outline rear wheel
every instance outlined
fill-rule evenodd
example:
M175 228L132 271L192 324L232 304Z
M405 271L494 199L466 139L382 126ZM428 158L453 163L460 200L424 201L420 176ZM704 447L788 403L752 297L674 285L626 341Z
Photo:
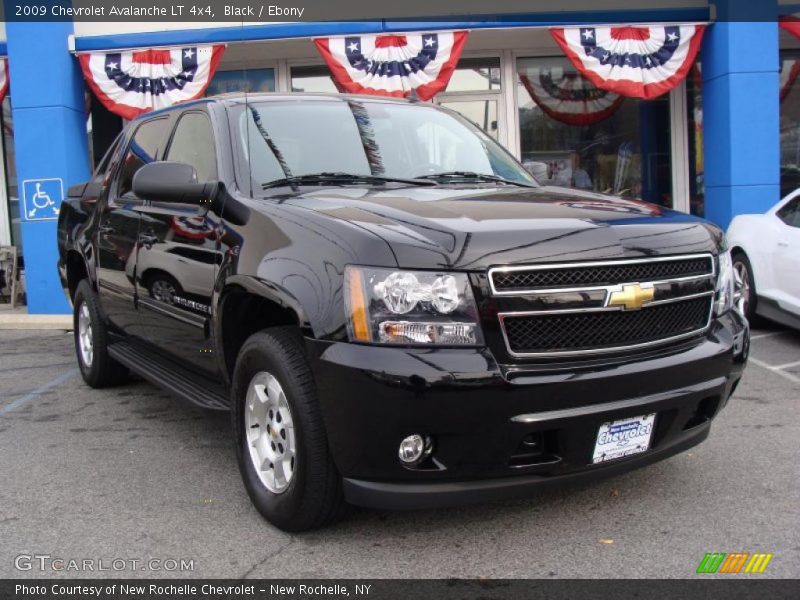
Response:
M755 320L756 316L757 296L751 263L744 252L738 251L732 255L733 267L741 281L742 286L741 290L744 314L751 323Z
M179 283L172 276L165 273L158 272L149 276L146 281L145 286L148 290L151 297L156 300L168 304L174 304L174 296L181 296L183 291Z
M338 519L345 511L341 480L330 453L311 371L306 359L297 329L277 326L252 335L243 345L237 358L233 379L232 402L232 416L236 439L237 459L248 494L259 512L274 525L286 531L301 531L321 527Z
M73 323L76 353L80 370L84 381L93 388L100 388L121 383L127 378L128 369L116 361L108 353L108 332L106 326L101 317L96 293L92 289L87 280L83 279L78 285L73 301L74 307Z

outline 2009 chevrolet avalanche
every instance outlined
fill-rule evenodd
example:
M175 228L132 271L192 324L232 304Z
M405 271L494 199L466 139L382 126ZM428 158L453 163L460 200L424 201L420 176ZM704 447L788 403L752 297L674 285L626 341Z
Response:
M110 150L90 182L72 188L59 217L59 270L74 309L76 353L84 379L92 387L119 384L131 370L196 405L231 411L240 471L253 503L268 520L287 531L314 528L336 519L347 503L392 509L437 506L525 495L540 486L619 473L669 457L702 441L741 378L749 343L748 325L734 306L734 274L721 230L708 222L646 203L538 185L519 163L479 129L455 113L422 103L341 95L298 95L230 96L184 104L135 119Z

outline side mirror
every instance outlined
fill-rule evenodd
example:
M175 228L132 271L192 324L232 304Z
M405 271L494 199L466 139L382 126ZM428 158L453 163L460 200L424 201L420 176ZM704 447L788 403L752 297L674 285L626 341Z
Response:
M132 183L133 192L141 199L170 203L199 204L209 204L213 202L219 188L219 182L198 182L196 170L190 165L178 162L160 161L146 164L135 173Z

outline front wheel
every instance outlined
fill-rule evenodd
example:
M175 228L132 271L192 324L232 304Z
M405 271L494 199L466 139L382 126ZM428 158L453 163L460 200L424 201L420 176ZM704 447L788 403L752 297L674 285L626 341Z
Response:
M127 378L128 372L127 368L112 358L108 352L109 338L107 329L100 312L97 295L89 284L87 280L82 280L77 287L73 301L74 307L73 323L76 353L81 374L85 382L93 388L100 388L121 383Z
M345 509L340 476L331 457L311 371L302 348L300 335L294 328L276 327L252 335L244 344L238 355L233 377L232 414L239 468L249 495L256 508L269 521L284 531L300 531L317 528L332 522L341 516Z
M741 281L741 289L743 310L744 314L748 321L752 323L756 317L756 307L757 301L756 290L751 263L746 255L742 252L735 252L732 257L733 267Z

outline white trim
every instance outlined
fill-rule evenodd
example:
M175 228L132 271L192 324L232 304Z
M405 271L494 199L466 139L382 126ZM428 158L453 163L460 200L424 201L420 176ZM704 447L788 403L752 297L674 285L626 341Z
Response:
M7 185L5 163L5 145L3 141L0 150L0 158L3 162L0 162L0 246L12 246L11 231L11 223L9 201L7 190Z
M512 49L503 50L501 61L501 88L506 125L505 146L514 156L518 161L521 157L519 126L519 115L517 103L517 86L516 59Z
M0 163L0 246L12 246L12 230L11 225L10 202L8 195L6 172L6 156L5 131L0 131ZM0 102L0 111L2 111L4 102ZM2 123L2 114L0 114L0 123ZM9 101L8 105L10 110L11 106Z
M686 84L685 80L670 92L670 136L672 175L672 187L673 209L686 213L690 213L690 180L688 120L687 95Z
M291 92L290 68L286 59L277 60L276 73L276 77L275 81L276 85L276 91L281 92Z

